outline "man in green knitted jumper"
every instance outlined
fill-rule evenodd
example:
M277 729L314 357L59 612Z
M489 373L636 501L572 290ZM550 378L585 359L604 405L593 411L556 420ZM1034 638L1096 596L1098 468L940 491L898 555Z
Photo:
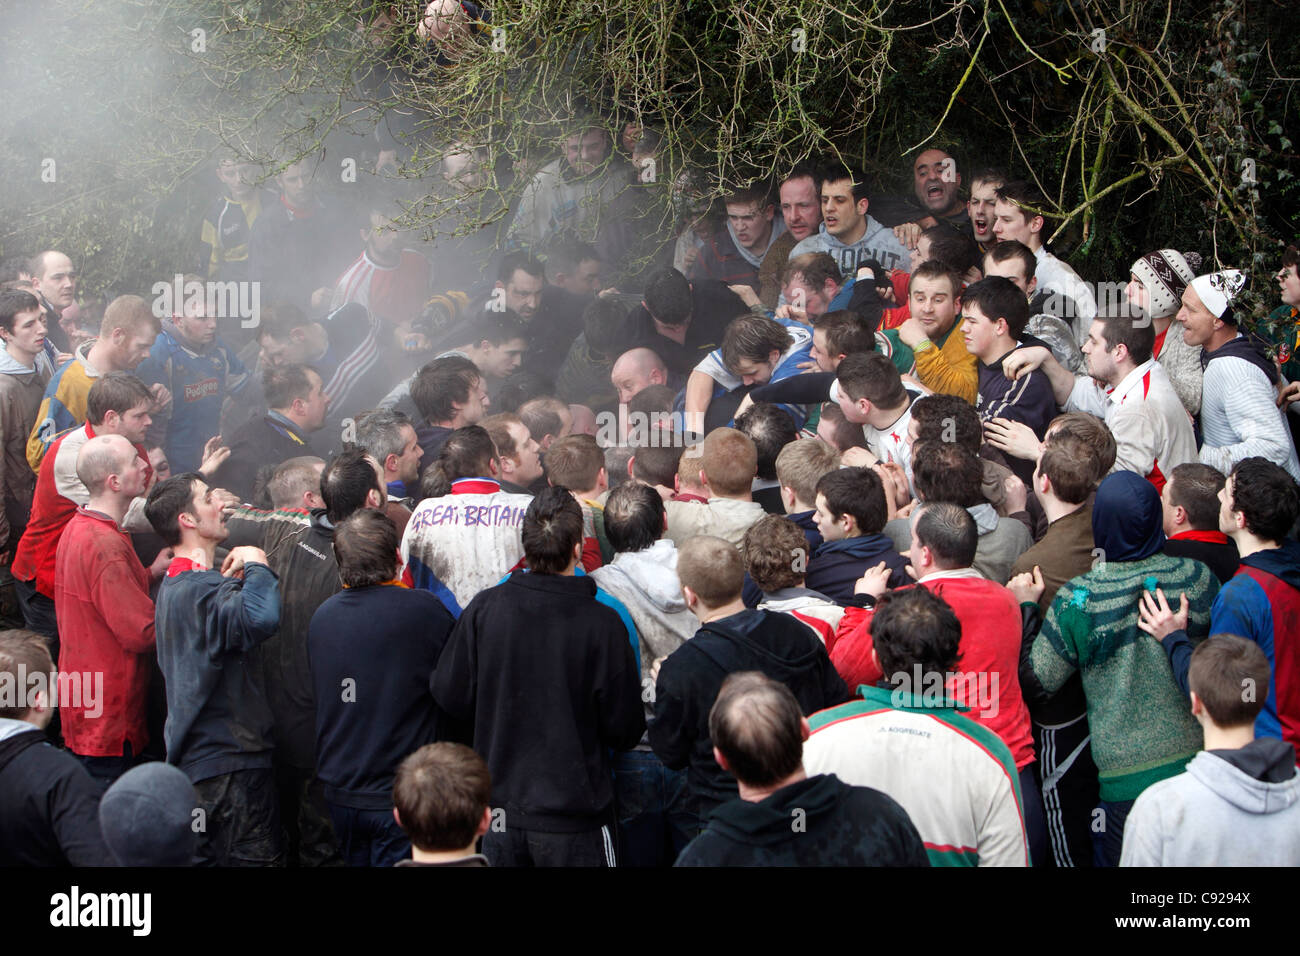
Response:
M1021 682L1027 697L1055 693L1075 671L1080 673L1087 702L1092 754L1099 770L1100 805L1093 821L1094 866L1117 866L1122 844L1124 820L1136 797L1149 785L1180 773L1202 745L1202 729L1191 716L1160 647L1145 638L1138 626L1141 593L1159 587L1170 593L1186 592L1189 604L1189 635L1196 644L1208 635L1211 606L1220 584L1205 564L1159 553L1164 541L1160 498L1151 484L1132 472L1115 472L1099 485L1093 511L1093 534L1100 558L1094 569L1067 582L1055 597L1041 630L1022 664Z

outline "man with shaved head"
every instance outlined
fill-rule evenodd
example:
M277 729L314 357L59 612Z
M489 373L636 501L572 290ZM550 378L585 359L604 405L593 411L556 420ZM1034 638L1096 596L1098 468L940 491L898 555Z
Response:
M29 265L33 289L39 297L46 315L47 335L60 351L67 352L70 348L70 344L59 323L61 315L75 301L77 274L70 259L61 252L48 250L33 257Z
M131 767L149 742L145 718L151 658L155 643L154 605L149 595L150 573L141 564L121 526L133 500L144 493L150 468L136 447L122 434L101 434L87 440L76 455L76 474L91 496L68 523L58 544L55 567L54 602L63 637L57 669L82 676L82 700L60 700L62 731L68 749L80 759L92 776L106 786ZM173 555L167 548L156 565L164 568Z
M617 391L619 404L626 404L641 390L652 385L667 385L669 377L668 369L657 353L650 348L640 347L624 352L615 362L611 372L611 382Z

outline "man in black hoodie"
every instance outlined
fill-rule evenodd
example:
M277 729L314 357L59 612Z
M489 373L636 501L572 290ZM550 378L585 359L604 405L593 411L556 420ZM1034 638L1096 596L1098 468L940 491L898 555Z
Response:
M432 696L453 719L473 722L473 748L486 760L492 777L492 806L503 811L483 839L483 852L493 866L614 866L614 822L611 752L634 748L645 727L638 666L633 646L634 636L606 595L603 601L593 580L577 571L583 546L583 517L578 503L564 487L547 487L528 507L521 529L527 569L513 572L501 585L479 592L462 612L431 681Z
M111 866L116 864L102 837L98 817L101 788L72 755L51 745L44 731L54 713L52 677L55 669L44 639L33 631L11 630L0 633L0 686L11 693L0 692L0 866ZM4 699L17 691L18 699Z
M804 623L784 613L745 609L742 599L744 567L740 551L722 538L699 536L687 540L679 550L678 571L687 605L702 625L693 638L664 660L655 678L654 719L649 726L649 743L669 769L688 768L689 805L698 815L701 826L711 811L739 792L734 778L714 761L708 714L728 673L757 669L792 690L804 715L845 702L850 690L835 671L823 644Z
M684 850L676 866L930 866L923 841L905 810L889 796L873 788L850 786L829 773L807 777L802 765L802 745L811 731L792 692L782 684L753 671L728 675L708 716L715 761L738 779L740 799L727 802L715 811L703 833Z

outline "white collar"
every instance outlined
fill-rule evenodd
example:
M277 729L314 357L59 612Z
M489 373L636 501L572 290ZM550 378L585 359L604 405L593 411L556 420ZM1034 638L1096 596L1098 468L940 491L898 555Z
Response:
M1138 386L1144 377L1156 363L1154 359L1149 359L1131 371L1121 382L1108 392L1108 397L1111 402L1117 405L1122 404L1130 392Z
M936 571L929 573L918 580L918 584L933 580L948 579L959 579L984 578L981 574L971 567Z

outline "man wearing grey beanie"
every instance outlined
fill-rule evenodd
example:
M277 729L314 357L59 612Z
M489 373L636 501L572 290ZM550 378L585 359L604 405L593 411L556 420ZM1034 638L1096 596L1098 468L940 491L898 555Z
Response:
M99 806L99 822L104 841L120 866L191 866L195 861L198 834L206 823L193 787L185 773L173 765L161 762L149 762L136 767L124 774L105 792Z

